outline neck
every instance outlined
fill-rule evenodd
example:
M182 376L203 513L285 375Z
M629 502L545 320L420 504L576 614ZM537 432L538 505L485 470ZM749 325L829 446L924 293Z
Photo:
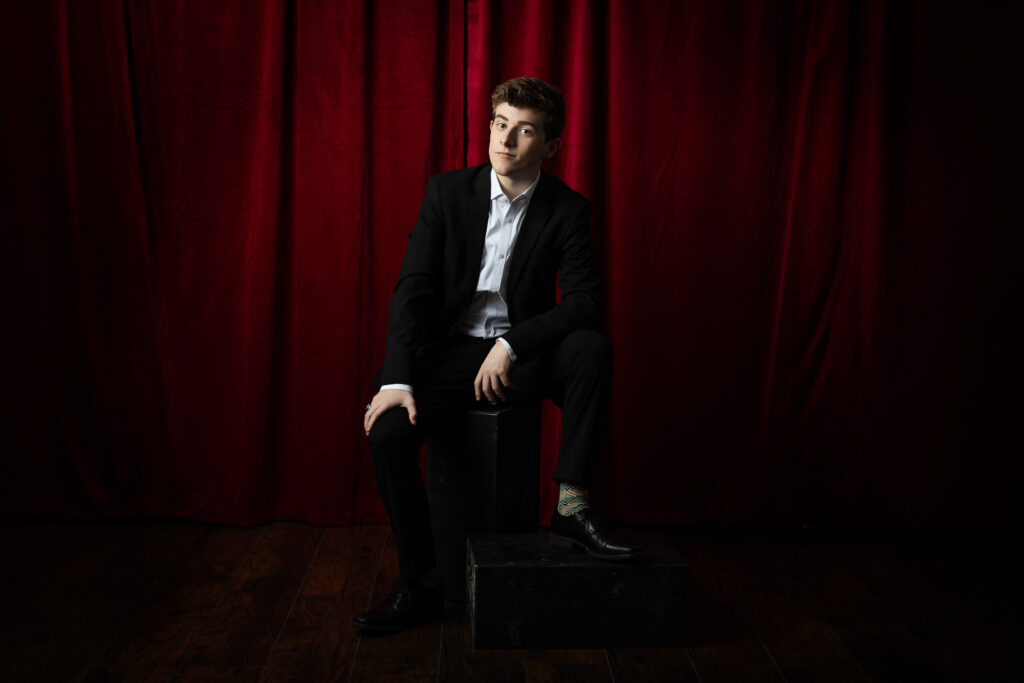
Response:
M537 177L537 173L535 173L527 178L507 176L496 174L500 186L505 195L511 200L517 197L527 190Z

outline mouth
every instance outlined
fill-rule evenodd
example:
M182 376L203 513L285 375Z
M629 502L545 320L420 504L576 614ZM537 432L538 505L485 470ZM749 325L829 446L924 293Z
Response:
M510 160L515 158L515 155L504 152L496 152L496 155L500 158L504 159L508 159Z

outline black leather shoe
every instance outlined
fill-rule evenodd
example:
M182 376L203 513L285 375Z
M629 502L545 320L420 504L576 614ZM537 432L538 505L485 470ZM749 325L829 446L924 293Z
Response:
M353 617L353 626L368 634L388 634L395 633L425 622L443 618L444 612L443 591L440 585L432 589L423 588L409 584L400 584L378 607Z
M567 516L560 515L557 510L552 513L550 542L561 547L579 546L594 558L608 560L626 560L636 558L643 554L643 547L622 545L613 540L606 524L592 508L584 508Z

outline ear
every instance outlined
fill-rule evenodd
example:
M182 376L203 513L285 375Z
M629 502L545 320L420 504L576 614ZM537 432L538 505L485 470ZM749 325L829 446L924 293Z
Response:
M546 148L545 159L553 157L557 152L560 148L561 144L561 138L556 138L546 142Z

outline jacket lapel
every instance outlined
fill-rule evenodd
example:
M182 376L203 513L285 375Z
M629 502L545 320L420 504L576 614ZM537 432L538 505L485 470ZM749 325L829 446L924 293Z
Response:
M475 293L480 273L490 200L490 165L484 165L473 182L471 192L466 200L465 214L466 226L466 271L467 301L471 300Z
M549 176L542 172L538 186L532 198L518 236L511 260L507 294L511 295L527 261L544 227L547 223L552 211L551 194L552 187Z

